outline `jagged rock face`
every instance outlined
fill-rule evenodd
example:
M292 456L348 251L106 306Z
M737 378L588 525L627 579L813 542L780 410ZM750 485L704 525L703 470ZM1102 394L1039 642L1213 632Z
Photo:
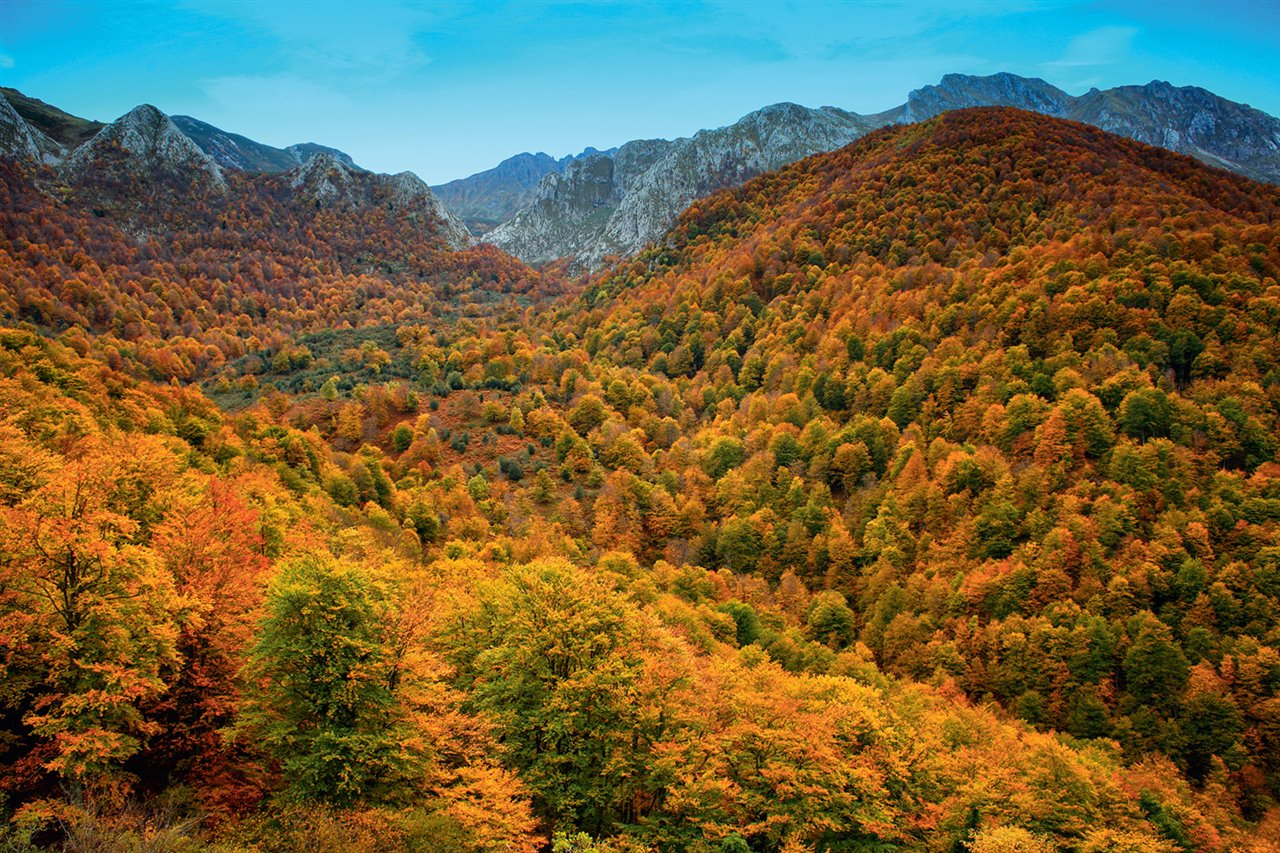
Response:
M925 87L912 91L899 121L903 123L913 123L933 117L949 110L983 106L1008 106L1060 117L1066 115L1073 98L1065 92L1038 78L1024 78L1007 72L983 77L955 74L945 75L938 85Z
M390 190L395 203L410 211L423 212L439 223L439 232L452 248L461 249L471 245L474 240L463 222L450 211L441 200L422 179L412 172L406 171L391 176L379 175L375 176L376 180L383 181Z
M43 156L34 131L5 98L0 98L0 155L26 161L39 161Z
M597 155L575 162L562 173L549 173L541 180L533 194L533 200L510 220L486 234L484 239L527 261L541 262L578 254L585 250L591 235L599 230L617 204L616 165L611 157Z
M1235 171L1257 180L1280 184L1280 120L1253 108L1224 99L1199 87L1175 87L1165 82L1155 81L1145 86L1126 86L1104 91L1093 90L1075 99L1068 117L1120 135L1189 155L1209 164Z
M472 244L471 236L461 221L448 210L425 182L412 172L403 172L396 175L375 174L361 170L326 152L317 154L283 176L297 196L320 206L335 207L347 205L358 208L387 205L396 215L419 219L452 248L463 248Z
M318 154L328 154L352 169L359 171L363 171L348 154L337 149L311 142L297 143L287 146L284 150L290 154L298 164L304 163Z
M355 183L353 172L346 164L327 154L322 154L313 157L287 174L290 187L300 195L324 205L332 205L340 202L357 203Z
M599 154L612 155L615 149L602 153L593 148L587 148L580 154L556 159L544 153L521 153L505 160L494 168L432 188L439 198L476 233L488 231L534 200L534 191L543 177L549 174L562 172L576 160Z
M985 77L946 75L940 84L911 92L901 122L920 121L953 109L982 106L1010 106L1076 120L1142 142L1193 156L1208 164L1232 170L1258 180L1280 183L1280 120L1252 108L1222 98L1198 87L1176 87L1158 80L1144 86L1125 86L1103 91L1094 89L1076 98L1043 81L1004 73Z
M15 90L5 89L0 100L0 156L8 156L23 160L41 162L50 166L60 162L67 156L67 148L59 141L51 137L30 121L20 108L34 104L46 110L61 113L34 99L27 99ZM22 99L15 103L14 99Z
M108 125L92 138L74 151L61 167L63 174L73 180L90 179L98 170L124 168L132 172L133 176L162 180L205 181L213 190L225 189L226 183L219 165L177 127L170 118L152 105L141 105ZM124 164L117 160L119 151L127 155Z
M804 157L843 146L884 122L832 108L812 109L793 104L777 104L752 113L729 127L702 131L691 138L631 142L616 151L613 170L589 160L573 164L563 174L544 177L532 204L485 237L526 262L541 262L561 257L574 257L576 268L596 268L610 255L630 255L660 236L691 201Z
M542 262L563 257L582 256L588 253L611 216L639 178L669 150L673 143L663 140L643 140L627 143L612 154L592 154L572 162L560 173L548 173L535 188L531 203L507 222L485 235L486 240L529 262Z

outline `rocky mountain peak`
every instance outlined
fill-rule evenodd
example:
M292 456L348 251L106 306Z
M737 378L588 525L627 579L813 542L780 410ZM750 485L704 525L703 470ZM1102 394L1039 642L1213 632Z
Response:
M406 171L394 175L376 174L360 169L327 149L310 155L306 161L284 175L290 187L301 197L321 206L349 205L358 208L385 206L395 214L415 218L425 216L431 221L433 229L453 248L462 248L471 244L472 238L464 224L448 210L427 184L413 172Z
M1068 117L1120 135L1189 155L1209 164L1241 173L1254 179L1275 183L1280 182L1280 120L1248 106L1225 99L1200 87L1181 87L1157 80L1142 86L1125 86L1103 91L1093 90L1072 101Z
M349 168L358 171L365 171L355 163L349 155L337 149L311 142L305 143L296 143L285 147L284 151L288 153L299 163L304 163L315 156L322 154L328 155L336 159Z
M471 235L464 223L450 211L426 183L417 175L409 170L391 176L378 176L390 190L393 202L407 209L419 210L438 220L441 234L453 248L462 248L473 243Z
M946 74L939 83L912 91L899 121L903 123L911 123L927 119L953 109L996 105L1009 106L1056 116L1066 115L1074 99L1065 92L1039 78L1024 78L1005 71L987 76Z
M163 173L185 176L202 175L216 188L225 188L225 180L218 163L181 131L167 115L152 105L142 104L106 126L88 141L74 151L64 164L64 170L72 175L83 176L92 173L110 159L113 151L120 150L129 155L136 173L157 176Z
M320 203L329 204L343 200L351 200L353 177L353 170L338 158L327 152L321 152L312 156L300 165L287 173L290 185L294 189Z

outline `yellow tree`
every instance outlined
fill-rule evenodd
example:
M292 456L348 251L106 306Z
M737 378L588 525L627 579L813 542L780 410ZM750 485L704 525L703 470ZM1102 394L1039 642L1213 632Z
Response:
M5 620L21 619L22 636L8 636L5 677L27 685L22 694L5 696L26 730L16 734L23 745L13 762L15 772L36 775L35 762L94 793L118 795L128 787L121 765L137 752L158 727L139 708L165 689L162 673L177 662L175 646L179 602L167 573L152 551L139 544L144 522L154 515L150 499L174 469L173 459L160 440L152 437L89 436L72 446L63 465L16 506L0 507L0 576Z

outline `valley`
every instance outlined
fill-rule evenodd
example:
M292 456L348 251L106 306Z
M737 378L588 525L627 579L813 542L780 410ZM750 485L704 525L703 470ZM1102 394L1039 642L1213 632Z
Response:
M1280 755L1280 219L1275 119L1201 91L1156 84L1071 97L1040 80L949 76L877 117L777 104L722 129L564 157L519 155L481 176L432 188L410 172L382 176L325 145L268 146L144 105L101 127L5 91L0 113L0 804L10 849L594 851L1275 851Z

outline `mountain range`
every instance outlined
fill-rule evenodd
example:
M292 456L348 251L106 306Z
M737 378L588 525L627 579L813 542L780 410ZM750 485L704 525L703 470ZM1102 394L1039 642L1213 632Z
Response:
M607 166L580 160L560 173L544 177L529 205L485 237L529 263L569 257L575 268L595 269L610 255L631 255L660 236L692 200L810 155L839 148L880 126L917 122L960 107L1007 106L1079 121L1114 133L1192 156L1206 163L1267 182L1280 182L1280 120L1197 87L1175 87L1159 80L1144 86L1127 86L1074 97L1044 81L1005 73L982 77L947 74L939 84L912 91L904 105L874 115L860 115L829 107L812 109L792 104L776 104L752 113L732 125L670 142L645 141L647 151L661 146L663 153L636 174L629 165L613 171L622 177L606 180Z
M1197 87L1176 87L1164 82L1091 91L1076 97L1040 79L1001 73L985 77L948 74L937 84L912 91L903 105L877 114L861 115L833 107L811 108L789 103L769 105L726 127L702 130L686 138L636 140L604 151L591 148L558 159L541 152L516 154L489 170L430 188L453 242L460 244L474 233L530 264L567 259L571 270L599 269L611 257L632 255L661 236L692 201L816 153L835 150L880 127L918 122L961 107L1008 106L1082 122L1114 133L1194 157L1210 165L1272 183L1280 182L1280 120ZM119 135L119 130L69 114L8 88L0 102L0 148L14 155L74 169L98 148L97 134ZM299 169L318 153L325 153L347 173L361 171L346 153L311 142L275 148L186 116L174 116L163 129L173 143L170 127L194 146L178 145L187 159L202 151L201 170L213 177L219 168L248 173L279 173Z

